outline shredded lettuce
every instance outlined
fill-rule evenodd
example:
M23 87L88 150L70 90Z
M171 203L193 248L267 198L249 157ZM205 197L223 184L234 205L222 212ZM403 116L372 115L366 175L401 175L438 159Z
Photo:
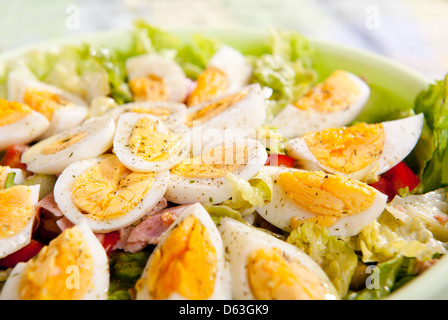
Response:
M415 113L423 113L425 117L425 122L422 134L414 150L413 155L418 165L421 184L419 192L424 193L443 187L448 186L448 73L443 80L437 81L429 86L427 90L420 93L416 99L414 109Z
M278 129L278 128L266 125L263 125L257 129L256 135L256 139L260 141L266 148L268 154L286 154L285 146L285 142L288 140L283 136Z
M430 260L436 254L445 254L447 251L447 239L448 233L447 225L441 223L436 219L437 215L446 216L447 199L445 190L440 190L422 195L412 195L404 197L397 196L387 205L386 209L378 219L362 229L358 235L348 240L354 248L362 253L362 260L365 262L383 262L392 259L398 255L409 257L414 257L420 260Z
M416 276L415 258L410 258L399 255L392 259L378 264L371 267L370 274L367 278L365 288L359 291L352 291L344 298L347 300L378 300L386 297L412 279Z
M317 78L317 73L312 65L314 50L312 46L304 36L295 31L279 30L272 27L269 31L268 46L270 50L258 56L252 56L251 59L253 66L253 74L252 81L259 83L262 87L266 87L272 90L269 107L269 116L273 116L279 112L286 104L294 101L312 87Z
M268 175L261 169L256 175L247 181L231 173L226 173L226 179L233 184L234 191L231 199L225 201L221 204L239 212L244 216L255 212L257 207L262 207L271 200L273 183L269 175Z
M290 233L286 241L298 247L306 253L321 266L332 282L341 297L345 296L349 289L350 283L358 262L358 258L354 250L343 241L334 236L330 236L327 228L323 228L315 224L308 222L304 222Z

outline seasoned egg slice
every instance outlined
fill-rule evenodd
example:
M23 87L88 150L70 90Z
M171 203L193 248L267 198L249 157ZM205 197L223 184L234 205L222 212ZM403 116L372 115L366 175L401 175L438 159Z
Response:
M186 102L189 107L201 104L227 94L236 92L248 85L252 72L252 65L242 53L227 45L222 45L212 57L209 61L205 70L196 81L196 86L190 94Z
M59 208L67 219L76 224L85 219L92 230L98 233L105 233L123 228L135 222L151 210L162 198L166 190L169 172L148 172L142 173L134 172L125 167L114 154L106 154L97 158L84 160L69 165L57 179L54 189L54 197Z
M35 111L26 105L22 103L0 99L0 151L6 149L10 146L17 144L27 144L34 141L48 129L49 125L49 121L41 114Z
M289 140L285 144L287 154L297 160L300 167L307 170L322 170L330 173L341 174L356 179L373 178L393 167L405 158L413 149L418 141L422 131L424 118L422 114L406 118L375 124L360 123L349 127L330 128L319 131L306 133L301 137Z
M252 226L225 216L220 222L218 226L225 248L225 257L229 263L232 279L232 288L233 298L239 300L334 300L339 298L336 289L320 266L300 249Z
M137 300L171 300L178 299L201 300L231 299L231 281L229 271L224 258L224 249L221 237L215 224L206 210L200 204L196 203L187 208L174 222L164 234L148 260L141 277L136 284Z
M39 197L39 185L26 186L22 185L16 185L9 188L0 190L0 259L20 249L29 243L31 238L36 212L34 207L38 201Z
M208 145L215 144L226 139L231 139L237 137L255 137L257 128L264 124L266 117L266 101L259 84L252 84L235 93L230 94L207 103L202 104L195 107L188 108L186 124L190 131L191 146L190 149L194 155L199 154Z
M387 196L366 184L357 180L350 179L344 176L325 173L321 171L311 171L282 167L270 167L266 166L263 170L270 175L273 182L272 198L271 202L256 210L260 215L272 224L286 231L292 230L295 226L303 221L310 221L328 229L331 235L348 237L356 235L364 227L376 219L384 210L387 200Z
M348 124L354 120L362 110L366 103L370 95L370 88L365 82L355 75L343 70L336 70L324 81L313 88L303 96L293 103L285 106L274 118L270 124L280 129L283 135L289 139L298 137L309 131L318 131L326 128L343 126Z
M237 139L233 141L228 141L211 146L205 149L201 155L185 159L170 170L170 181L165 196L168 201L179 204L185 204L199 202L205 204L215 204L227 200L232 196L233 190L232 184L226 177L227 174L233 174L245 180L247 180L254 176L265 164L267 157L267 153L265 148L258 140L249 139Z
M182 102L185 100L187 92L187 80L183 69L173 59L167 58L157 54L145 54L130 58L126 62L126 69L129 80L129 86L135 101L165 101Z
M57 87L31 78L27 78L17 72L10 72L8 76L8 100L23 103L44 116L49 122L49 126L42 136L42 139L73 126L80 124L88 115L88 109L86 103L79 97Z
M140 172L159 171L167 170L177 164L189 155L189 147L188 130L185 125L181 124L171 130L168 129L159 118L145 113L137 113L130 112L120 115L118 120L116 133L113 142L114 151L118 158L125 166L131 170Z
M5 300L106 300L109 286L109 269L108 260L105 250L85 222L81 223L66 229L39 252L36 257L25 263L19 263L11 272L1 292L0 299Z
M59 174L70 164L82 160L96 157L102 154L111 147L115 131L115 121L107 116L90 118L86 120L80 125L67 129L40 141L32 146L22 154L22 162L26 164L28 170L36 173Z

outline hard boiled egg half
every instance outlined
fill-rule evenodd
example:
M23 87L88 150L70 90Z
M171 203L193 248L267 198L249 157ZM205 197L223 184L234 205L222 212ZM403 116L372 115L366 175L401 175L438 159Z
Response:
M226 178L227 174L232 174L245 180L247 180L254 176L264 165L267 159L267 153L265 148L259 141L248 138L246 139L238 139L217 144L209 147L200 155L185 159L170 170L170 181L165 196L168 201L179 204L185 204L198 202L209 205L219 203L228 199L232 196L233 190L233 184Z
M41 250L35 257L27 262L17 264L11 272L0 294L0 299L5 300L106 300L109 286L109 266L106 252L86 223L81 223L66 229Z
M112 145L113 138L115 133L115 123L113 119L109 117L104 116L89 118L79 125L69 128L40 141L32 146L22 154L21 161L27 165L27 170L37 173L54 174L59 174L70 164L82 160L96 157L107 151Z
M22 185L15 185L5 189L0 189L0 258L3 258L27 245L30 241L36 214L35 206L39 199L39 185L26 186ZM6 172L7 168L2 167L1 171Z
M8 101L15 101L26 104L35 111L43 115L49 122L49 126L42 136L44 138L66 129L80 124L88 115L88 108L85 102L77 96L55 86L45 83L33 78L28 78L17 72L9 72L8 79Z
M224 216L220 221L218 228L224 243L226 259L229 263L232 279L232 286L233 298L239 300L334 300L339 298L336 289L320 266L300 249L248 224Z
M264 124L266 117L266 107L265 98L259 84L252 84L243 88L242 90L194 107L188 108L186 124L190 130L191 146L191 150L194 155L199 153L208 145L218 142L237 137L255 137L257 128Z
M160 172L148 172L140 173L131 171L119 161L115 154L106 154L96 158L79 161L68 166L57 179L54 189L54 198L59 208L67 219L76 225L85 219L90 227L96 233L104 233L120 229L130 225L138 220L152 209L162 198L166 190L168 181L168 171Z
M44 133L49 128L49 121L41 114L35 111L25 104L13 101L8 101L0 98L0 151L7 149L10 146L17 144L27 144L34 141Z
M374 124L359 123L349 127L330 128L319 131L309 132L298 138L289 140L285 144L287 154L298 161L298 166L307 170L322 170L329 173L340 174L356 179L372 179L393 167L405 158L413 149L417 143L422 131L424 118L422 114L401 119Z
M229 271L224 258L224 246L216 225L208 213L201 204L197 203L188 207L174 222L164 234L148 260L141 277L136 284L137 300L171 300L175 299L206 300L231 299L231 281Z
M180 124L170 130L163 122L160 118L144 113L138 113L128 112L120 115L118 120L116 133L113 142L114 151L119 160L130 170L141 172L158 171L168 170L188 156L189 156L189 146L188 129L184 124Z
M362 182L339 175L329 174L322 171L308 171L283 167L267 166L263 169L266 174L270 175L273 182L272 198L270 202L264 206L257 208L257 212L270 223L288 232L303 221L310 221L324 227L328 228L330 235L349 237L358 234L362 228L376 219L384 210L388 197L374 188Z
M174 59L151 53L137 56L130 58L126 61L126 70L129 80L129 86L135 101L163 101L184 102L187 94L187 79L183 70Z
M196 81L196 86L190 94L186 102L189 107L201 104L227 94L236 92L248 85L252 74L252 66L246 57L239 51L227 45L222 45L216 52L209 61L205 70L199 76Z
M357 117L364 107L370 95L370 88L364 81L357 76L349 72L342 70L336 70L324 81L318 84L292 104L286 105L274 118L270 124L280 130L285 137L290 139L298 137L309 131L318 131L326 128L343 126L349 124Z

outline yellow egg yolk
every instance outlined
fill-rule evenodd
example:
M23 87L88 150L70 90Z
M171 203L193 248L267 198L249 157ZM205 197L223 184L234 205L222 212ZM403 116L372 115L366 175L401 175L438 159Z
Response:
M304 110L311 110L322 113L339 111L347 108L359 98L360 90L356 83L349 77L348 73L342 70L337 70L330 75L325 81L315 86L311 89L303 96L293 103L298 108Z
M186 125L189 127L200 124L216 116L228 108L242 99L248 94L248 90L244 90L218 100L195 112L188 115L186 121Z
M161 119L162 120L167 120L168 118L171 114L171 112L169 108L160 107L146 108L136 107L132 109L131 112L138 113L150 114L155 116Z
M147 161L163 161L169 159L179 151L180 145L180 137L170 132L168 133L162 133L157 131L156 123L152 119L146 118L141 118L136 123L129 140L129 145L131 152Z
M4 126L19 121L30 113L31 113L32 109L27 106L27 105L12 101L8 101L4 99L0 99L0 126Z
M195 216L188 216L173 229L160 247L153 254L152 260L148 272L148 277L144 280L152 298L157 300L166 299L173 293L177 293L188 299L200 300L209 298L213 293L216 279L217 265L216 250L212 243L206 227ZM137 287L143 284L138 282Z
M318 171L297 171L295 172L287 172L281 173L278 179L278 183L283 189L287 197L292 200L300 206L319 217L313 221L317 223L321 222L326 226L335 222L341 217L357 214L367 209L373 204L376 194L375 189L360 181L354 180L338 175L333 175Z
M348 174L358 171L379 160L383 149L385 138L384 130L382 124L372 124L360 123L351 127L335 128L331 128L316 132L305 133L303 137L310 151L323 166L329 169Z
M55 111L64 107L70 104L68 101L56 94L48 91L43 91L38 89L30 88L26 88L23 99L25 104L26 104L34 110L40 113L45 116L49 120L51 120L52 116Z
M226 146L224 147L217 147L212 149L208 152L204 153L199 156L187 159L178 164L171 169L171 173L175 174L179 176L194 178L217 178L224 177L229 172L234 172L244 165L248 163L248 149L244 146Z
M86 132L78 132L78 133L60 140L57 140L51 143L44 148L42 149L41 153L45 155L47 155L54 154L63 150L71 146L76 143L82 139L86 136Z
M250 288L252 293L257 300L321 300L326 299L327 292L320 280L318 276L313 273L297 261L288 260L279 249L275 248L265 249L261 248L252 252L249 256L247 263L247 276Z
M41 250L35 258L29 261L21 277L19 287L19 295L22 300L81 300L87 292L92 283L93 267L93 258L90 248L83 235L76 227L66 229L57 237Z
M200 74L196 81L196 86L189 96L187 100L187 106L191 106L199 104L212 99L220 95L224 94L227 90L229 86L229 81L227 75L222 71L217 68L213 67L208 67L205 71Z
M154 75L149 75L145 77L138 77L133 79L129 81L129 86L132 93L135 101L168 101L168 89L164 79L158 77Z
M27 186L17 185L6 189L0 190L0 238L5 238L16 234L25 228L28 223L33 217L35 213L33 206L31 195L31 189Z
M155 179L155 173L151 172L145 173L132 172L121 163L115 155L109 155L77 177L74 182L71 188L72 196L72 200L76 207L84 214L93 219L100 220L105 220L117 218L125 214L136 207L148 193Z

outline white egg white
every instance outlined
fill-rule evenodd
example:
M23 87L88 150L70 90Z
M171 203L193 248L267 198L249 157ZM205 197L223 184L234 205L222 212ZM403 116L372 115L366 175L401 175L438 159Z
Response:
M288 104L270 121L270 125L277 127L286 138L290 139L298 137L309 131L318 131L326 128L343 126L348 124L354 120L360 113L366 104L370 96L370 88L364 81L354 74L347 72L348 75L360 89L360 93L357 100L347 108L338 111L321 113L313 110L301 110L292 104Z
M54 187L54 198L59 208L66 218L75 224L79 223L85 219L89 226L94 232L101 233L105 233L121 229L132 224L138 220L153 208L162 199L167 187L170 172L166 171L158 172L155 179L150 189L146 195L134 208L118 217L106 220L91 218L81 212L73 202L71 189L77 177L94 165L100 162L107 155L103 155L96 158L83 160L70 164L61 174L58 178Z
M213 67L223 72L227 76L229 83L229 87L226 93L232 93L240 90L244 87L248 85L252 74L252 65L244 55L239 51L230 46L226 45L222 45L215 53L211 58L207 64L207 67Z
M391 121L382 122L385 136L383 149L378 160L371 163L365 167L357 171L348 173L343 172L330 168L319 162L309 149L303 137L300 137L288 140L285 144L286 154L299 161L301 168L307 170L322 170L329 173L345 175L351 178L360 180L367 176L373 177L383 173L390 169L406 158L414 148L418 141L422 131L424 118L422 114ZM352 154L352 158L357 156Z
M141 172L158 171L163 171L169 169L181 161L189 155L189 147L188 128L183 124L179 124L171 130L158 118L149 114L128 112L120 115L117 124L117 128L113 142L114 152L122 163L128 168L133 171ZM129 138L134 130L138 121L143 118L147 118L156 123L156 128L158 132L165 134L171 133L179 137L178 143L175 148L174 153L170 158L160 161L149 161L132 152L129 142Z
M115 123L112 118L105 116L100 117L93 117L86 120L78 126L74 126L40 141L32 146L22 154L22 162L26 164L29 171L37 173L54 174L59 174L70 164L82 160L97 157L112 147L113 138L115 133ZM53 144L70 138L79 133L85 133L85 135L78 141L54 153L45 153L44 150Z
M12 253L17 251L25 246L30 242L32 234L35 217L34 213L23 229L8 237L4 238L0 238L0 258L5 257ZM33 212L35 212L34 207L37 203L39 199L39 195L40 185L32 185L28 187L31 193L31 202L33 206Z
M137 56L128 59L125 66L127 74L130 80L141 77L144 77L152 75L164 80L167 87L168 97L168 101L177 102L182 102L185 100L187 93L187 79L183 70L175 60L156 54L145 54Z
M325 273L319 265L300 249L290 244L248 224L233 219L228 217L223 217L220 221L218 226L225 248L225 256L229 264L232 280L232 288L233 298L239 300L251 300L255 299L253 292L249 283L247 270L248 258L251 253L260 248L264 249L277 248L281 250L283 256L290 261L295 261L299 263L316 275L327 293L325 298L329 300L334 300L339 298L336 290L331 282Z
M48 120L41 114L33 110L18 121L5 125L0 126L0 151L6 149L10 146L18 144L27 144L34 141L38 138L48 129L50 124Z
M266 99L259 84L251 84L241 90L248 90L247 95L220 112L212 116L208 119L202 122L197 122L193 120L190 126L190 149L193 155L201 153L203 149L210 145L230 139L248 137L255 137L257 129L265 123L267 111ZM219 101L229 96L225 96L187 109L187 118L208 107L211 103Z
M181 176L171 172L168 187L165 196L168 201L179 204L186 204L198 202L209 205L220 203L231 198L234 190L233 184L225 177L208 178L200 177L189 177ZM207 155L210 151L215 149L215 147L236 145L234 146L245 145L248 149L248 162L243 164L232 174L247 181L255 175L264 165L267 159L267 153L265 147L259 141L248 138L246 139L240 139L228 140L223 143L218 143L210 146L204 150L203 155ZM233 159L226 158L229 163L232 163Z
M93 272L92 279L88 286L88 289L82 300L107 300L108 296L107 294L109 287L109 264L107 255L103 247L97 238L88 226L86 222L82 222L72 227L80 230L91 251L91 255L93 260ZM19 262L14 268L9 275L0 294L0 300L20 300L19 289L20 281L28 262ZM68 272L71 268L76 267L72 265L68 266L64 272ZM67 273L67 277L69 277L71 273ZM57 270L52 271L57 273Z
M46 138L56 133L79 124L88 117L88 108L84 100L77 96L58 87L32 78L28 78L17 72L10 72L8 75L7 92L8 100L15 101L23 103L25 92L27 88L32 88L53 93L65 100L69 102L69 104L54 111L49 122L49 125L40 138Z
M317 217L314 213L309 211L290 199L285 193L281 185L277 181L281 173L288 172L300 171L300 169L289 168L285 167L266 166L262 169L266 174L270 175L273 182L272 194L272 198L270 202L262 207L257 207L257 212L266 220L275 226L286 231L290 232L290 222L292 217L302 220ZM346 237L354 236L360 232L362 228L373 221L383 212L387 202L387 195L384 194L372 188L375 193L375 197L372 205L365 210L359 213L339 218L332 226L328 227L330 235Z
M171 231L177 227L184 219L190 216L196 217L205 228L216 252L216 260L217 262L214 289L208 300L226 300L232 298L231 287L231 280L228 266L224 258L224 246L219 232L214 222L208 213L202 205L198 203L195 203L188 207L171 225L165 232L154 250L155 253L164 243L165 239L169 236ZM136 286L137 291L136 300L153 300L147 286L146 280L150 266L153 261L153 255L151 255L140 278L141 285ZM167 300L183 300L187 298L174 291Z

